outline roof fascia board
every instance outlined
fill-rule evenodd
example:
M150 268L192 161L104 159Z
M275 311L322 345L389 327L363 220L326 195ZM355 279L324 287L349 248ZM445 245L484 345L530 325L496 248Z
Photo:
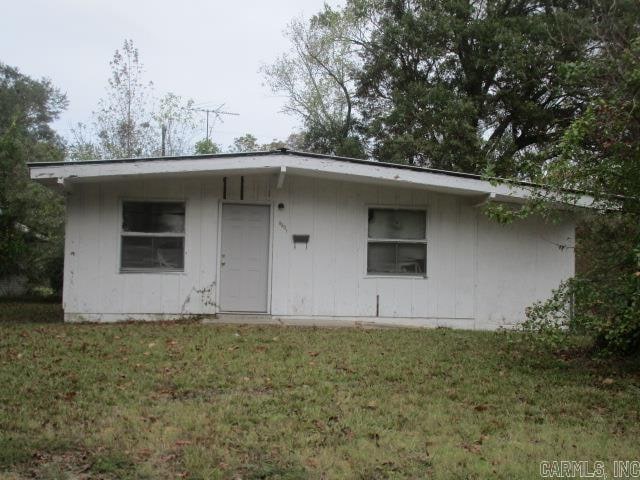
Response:
M492 194L496 201L513 202L522 202L531 196L532 187L501 182L494 185L490 182L473 176L449 175L418 168L398 169L395 165L368 161L343 161L329 157L314 155L306 156L297 152L293 155L286 153L278 154L234 155L210 157L187 157L173 161L165 159L144 159L137 161L59 163L53 164L29 164L30 175L33 180L48 184L56 181L63 184L124 178L143 175L148 176L180 175L194 173L227 174L246 174L275 173L284 171L288 173L329 178L340 180L403 186L459 194ZM579 206L587 206L591 204L589 196L579 200Z

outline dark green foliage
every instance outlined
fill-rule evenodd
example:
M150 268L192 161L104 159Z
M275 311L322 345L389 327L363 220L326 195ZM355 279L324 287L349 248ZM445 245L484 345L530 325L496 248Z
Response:
M588 219L581 224L576 250L577 257L580 261L578 275L561 286L550 299L535 305L528 311L528 318L524 325L524 330L539 334L544 343L557 348L566 344L569 337L575 334L588 336L597 352L610 355L631 354L640 350L640 248L640 224L624 216L613 215L607 218L596 217Z
M214 154L221 153L221 147L208 138L196 142L195 147L195 154Z
M365 148L362 139L353 133L345 137L327 132L323 132L320 128L309 128L302 132L299 145L297 145L297 149L310 152L356 158L366 158Z
M56 253L60 252L60 254L52 255L48 258L45 264L45 274L47 278L49 286L52 291L54 296L59 299L62 297L63 285L64 260L63 247L61 244Z
M373 138L375 155L380 159L420 164L452 170L479 172L490 164L498 175L526 176L528 154L535 152L555 141L579 109L582 101L579 96L569 96L561 75L562 64L580 58L586 51L583 10L570 0L527 0L515 2L508 0L393 0L384 2L351 2L351 7L366 4L363 11L376 17L375 28L363 52L364 67L359 74L359 95L368 132Z
M573 318L563 326L588 334L598 351L610 354L631 354L640 351L640 111L637 105L640 93L640 11L636 1L626 0L616 2L606 0L589 2L590 25L588 31L593 40L591 54L563 66L566 83L570 86L581 85L590 92L591 97L586 107L564 132L563 136L552 150L552 156L539 180L549 186L556 198L571 201L575 196L570 190L586 191L594 198L596 215L585 222L580 231L577 255L580 260L578 275L563 288L551 302L537 307L532 313L530 324L535 330L552 329L555 317L572 300L575 305Z
M30 181L26 161L62 160L62 141L49 125L66 106L66 98L46 80L36 81L5 65L0 65L0 257L0 276L26 275L31 282L42 285L45 268L53 258L61 256L63 207L62 199L47 189Z

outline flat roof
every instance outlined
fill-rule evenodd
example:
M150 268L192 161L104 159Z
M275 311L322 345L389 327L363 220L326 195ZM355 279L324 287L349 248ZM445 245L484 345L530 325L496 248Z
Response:
M328 159L352 163L396 168L417 171L422 171L465 178L484 179L481 175L412 165L355 158L299 151L283 148L274 150L264 151L240 152L172 156L138 157L81 161L43 162L27 162L28 167L55 166L86 165L99 164L114 164L153 161L175 161L205 159L222 158L229 158L249 156L283 155L283 154L296 156Z
M272 170L281 170L281 176L286 172L358 181L377 182L431 189L460 194L491 195L497 200L508 201L523 201L531 196L531 190L544 189L544 186L524 181L484 177L480 175L411 165L297 151L283 148L276 150L264 151L175 156L128 158L103 160L52 162L28 162L31 179L41 182L60 186L81 181L98 181L140 175L169 175L203 173L231 174L260 173ZM582 197L578 203L584 206L594 200L575 191Z

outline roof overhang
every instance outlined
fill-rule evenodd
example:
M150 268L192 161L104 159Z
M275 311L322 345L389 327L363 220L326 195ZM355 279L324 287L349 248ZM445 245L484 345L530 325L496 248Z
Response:
M380 162L287 151L275 151L244 154L232 154L131 159L79 162L29 163L31 179L53 188L69 190L76 183L103 182L136 178L217 175L244 175L273 174L281 186L285 175L296 175L372 184L412 188L473 197L478 205L486 201L522 203L531 197L532 191L541 187L521 183L491 182L475 175ZM584 196L578 199L577 205L587 207L593 203L592 197Z

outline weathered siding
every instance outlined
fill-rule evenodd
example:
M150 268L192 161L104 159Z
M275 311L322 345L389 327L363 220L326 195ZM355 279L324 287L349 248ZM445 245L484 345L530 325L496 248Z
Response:
M244 202L270 202L273 210L270 297L270 314L278 318L375 319L377 301L381 322L421 325L448 325L469 328L490 328L522 321L525 306L544 297L563 279L573 274L573 249L560 250L556 244L573 244L573 223L550 225L534 219L504 227L488 221L465 197L437 194L415 189L383 187L287 175L283 188L277 189L274 175L244 177ZM222 177L152 179L143 181L78 185L71 194L68 207L64 305L68 318L118 319L145 314L211 314L217 312L218 219L223 187ZM178 199L186 200L185 273L119 273L120 202L123 198ZM380 205L424 207L428 210L427 232L428 246L426 278L366 276L367 207ZM240 200L241 178L227 177L227 200ZM309 246L293 244L291 234L310 234Z

